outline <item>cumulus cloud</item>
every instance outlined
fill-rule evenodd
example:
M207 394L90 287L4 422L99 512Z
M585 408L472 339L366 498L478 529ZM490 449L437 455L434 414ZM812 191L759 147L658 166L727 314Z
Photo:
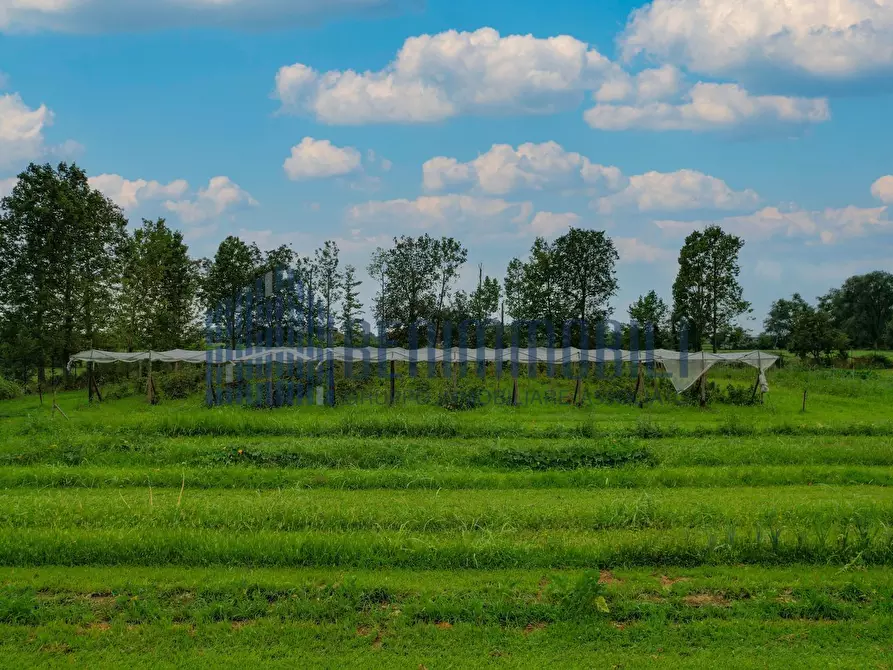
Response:
M343 17L393 13L414 4L408 0L290 0L0 0L0 32L45 30L65 32L109 32L201 26L256 29L303 25Z
M166 209L177 214L183 222L188 224L197 223L221 216L228 211L245 206L257 206L257 201L248 193L226 176L219 176L211 179L207 187L199 190L192 199L169 200L164 203Z
M88 179L91 187L101 192L125 210L132 210L151 200L160 200L172 198L178 198L184 195L188 189L188 183L183 180L176 180L164 185L157 181L147 181L142 179L130 180L116 174L102 174Z
M828 80L840 80L879 73L893 74L893 0L879 0L654 0L649 4L635 11L619 41L626 58L643 52L656 60L684 65L691 70L712 75L725 75L770 70Z
M425 188L432 191L441 190L451 187L475 187L486 193L503 194L522 189L566 188L583 185L604 187L613 190L623 185L623 176L618 168L594 164L587 158L577 153L567 151L556 142L546 142L541 144L525 143L515 148L505 144L493 145L490 150L471 161L463 163L454 158L436 157L423 164L423 183Z
M670 250L664 249L647 243L637 238L621 238L612 239L618 252L620 262L625 264L636 263L646 263L671 262L676 259L676 253Z
M353 147L339 148L327 140L317 140L311 137L305 137L300 143L292 148L290 157L286 159L283 167L290 179L296 181L345 175L360 169L362 161L361 153ZM370 158L374 160L374 153Z
M337 124L357 124L381 122L434 122L466 113L510 112L515 113L549 113L580 102L582 92L593 90L619 71L618 67L587 44L567 35L545 38L523 35L502 36L491 27L471 32L449 31L433 35L423 35L407 39L393 61L382 70L361 72L351 70L319 72L302 63L280 68L276 78L276 94L285 112L312 115L323 122Z
M680 170L672 173L651 172L630 177L628 186L619 192L599 199L595 204L600 213L607 214L619 209L634 209L642 212L655 211L673 211L707 209L737 209L750 207L759 202L759 196L753 190L735 191L723 180L692 170Z
M577 226L580 220L580 216L574 213L554 213L545 211L541 211L536 213L533 219L528 226L525 226L524 231L538 237L551 238L557 237L565 233L572 226Z
M53 123L53 113L44 105L34 109L27 106L18 94L0 95L0 168L10 167L40 157L46 150L43 133L45 128Z
M893 204L893 176L889 175L880 178L871 186L871 194L885 204Z
M594 95L597 102L608 103L634 99L640 102L663 99L673 96L678 92L682 82L682 76L679 70L671 65L665 65L658 68L644 70L633 76L623 71L619 71L610 79L600 86Z
M713 221L692 221L660 220L653 222L664 232L673 236L683 236L692 231L714 223L721 226L725 230L744 237L749 240L770 238L780 236L792 238L803 237L825 244L831 244L843 238L858 237L874 231L888 231L892 224L887 215L887 207L867 208L849 206L842 208L830 208L819 211L810 211L797 208L781 209L777 207L767 207L748 215L728 217Z
M612 131L635 129L659 131L677 130L698 131L727 130L744 126L768 126L777 125L798 126L823 122L831 119L827 99L771 95L755 96L736 84L700 83L693 86L683 100L675 102L656 101L633 104L606 104L601 102L584 113L584 118L591 127L601 130ZM658 93L660 88L654 88L654 94Z
M501 199L477 197L466 195L451 194L435 196L422 196L413 200L401 199L382 201L373 201L353 206L348 211L348 218L355 222L392 225L403 224L422 229L437 227L453 226L457 224L507 220L518 223L528 219L533 210L529 202L515 203Z

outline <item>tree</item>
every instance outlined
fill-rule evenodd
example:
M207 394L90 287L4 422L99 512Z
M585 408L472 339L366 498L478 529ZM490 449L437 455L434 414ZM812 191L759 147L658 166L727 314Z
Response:
M356 320L363 305L359 301L359 293L357 289L362 282L355 279L356 271L353 265L346 265L341 277L342 307L342 319L345 344L349 346L361 342L363 333Z
M498 308L501 295L501 288L497 279L483 275L483 265L479 264L479 283L468 299L468 310L470 315L478 325L487 325Z
M220 245L212 261L204 261L204 277L202 289L202 295L204 306L212 316L213 324L221 328L228 347L234 350L239 342L246 344L252 343L252 334L248 329L250 309L246 302L260 272L262 261L261 252L255 244L247 244L237 237L229 236Z
M129 351L136 349L165 350L195 346L199 339L196 298L200 279L198 263L190 258L181 232L168 229L164 218L156 221L144 220L142 226L129 237L127 242L117 304L117 322L121 345Z
M339 250L337 244L333 241L326 241L323 247L316 250L313 265L320 299L323 306L323 313L326 321L323 326L324 340L327 346L332 346L332 331L334 324L334 306L341 299L343 278L339 270Z
M32 164L20 175L11 194L0 202L0 327L4 342L29 343L9 353L24 373L36 366L39 381L44 382L46 365L51 362L66 363L76 349L100 345L102 340L109 337L116 284L119 278L126 237L126 220L118 207L99 192L90 187L86 173L77 166L61 163L56 167Z
M510 314L516 322L524 323L533 321L548 322L554 325L561 322L566 311L562 303L562 294L560 288L559 262L554 246L540 236L534 240L528 260L524 262L514 258L509 264L505 282L505 289Z
M830 359L835 351L844 357L849 344L848 337L844 332L835 326L832 316L825 311L808 308L797 317L791 334L789 347L790 351L804 359L811 355L816 362L820 362L823 358Z
M460 242L451 237L443 237L434 243L434 250L437 278L437 303L435 315L435 332L433 345L439 342L442 323L444 315L444 310L450 297L450 293L455 282L459 275L460 270L467 260L467 251Z
M704 230L691 233L686 239L679 256L679 270L673 286L673 320L675 324L686 323L690 330L689 346L700 351L702 338L706 335L710 337L714 353L717 351L720 332L730 329L733 320L750 309L750 304L742 299L743 290L737 280L740 272L738 256L745 242L736 236L724 232L719 226L711 225Z
M370 265L370 274L380 276L382 289L376 305L382 323L392 326L391 335L407 343L410 329L413 325L420 326L433 321L437 307L438 245L433 238L426 234L416 238L405 236L394 238L394 246L385 250L377 250Z
M787 348L796 321L802 314L810 309L809 304L803 299L799 293L794 293L790 300L780 299L773 302L767 317L764 322L764 331L774 338L774 347Z
M833 290L819 300L820 307L830 314L836 326L844 331L857 346L870 346L876 349L885 341L887 328L893 316L893 275L887 272L877 271L863 275L851 277L845 281L841 288Z
M619 257L612 240L602 231L586 230L571 227L569 231L555 240L553 251L558 267L558 288L565 301L566 317L578 319L583 323L592 324L604 321L610 313L608 302L616 293L618 287L615 270L615 265Z
M638 323L639 327L643 329L650 325L653 330L654 346L658 348L664 346L665 331L669 312L669 308L653 289L647 294L639 297L629 308L630 319ZM640 333L640 343L645 344L644 335Z

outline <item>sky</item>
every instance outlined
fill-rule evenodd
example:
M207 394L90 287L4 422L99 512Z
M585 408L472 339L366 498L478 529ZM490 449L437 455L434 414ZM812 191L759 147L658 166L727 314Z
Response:
M473 288L479 271L501 278L511 257L525 257L536 235L554 239L572 226L607 231L619 250L619 292L612 301L613 317L625 320L630 302L653 288L668 301L684 236L713 222L744 238L740 279L754 312L740 323L756 333L772 301L797 291L811 301L853 274L893 269L893 95L893 0L656 0L650 2L559 0L424 0L0 0L0 197L12 190L16 175L31 161L75 161L91 174L91 183L121 206L132 223L159 216L183 231L194 256L211 256L224 236L236 235L265 249L287 243L306 256L328 238L337 241L344 261L364 270L372 251L398 235L455 235L470 251L459 288ZM367 277L361 296L368 307L375 286Z

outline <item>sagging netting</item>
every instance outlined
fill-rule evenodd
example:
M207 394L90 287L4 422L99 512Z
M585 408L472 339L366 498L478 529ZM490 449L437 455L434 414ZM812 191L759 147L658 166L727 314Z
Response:
M769 387L764 373L777 362L778 356L758 351L731 353L681 352L661 349L642 351L631 351L609 348L592 349L531 347L491 348L454 348L448 349L426 348L415 349L370 347L358 348L337 347L333 348L281 348L219 349L200 351L176 350L161 352L150 351L125 353L93 350L77 353L70 358L69 367L77 361L97 364L146 362L203 364L229 366L226 377L232 380L232 367L240 364L293 363L315 363L318 367L334 361L355 364L414 363L447 363L451 364L478 363L509 364L516 370L518 366L540 363L555 365L577 364L604 365L627 363L662 366L678 394L691 387L714 366L720 364L743 364L758 369L761 390L766 393Z

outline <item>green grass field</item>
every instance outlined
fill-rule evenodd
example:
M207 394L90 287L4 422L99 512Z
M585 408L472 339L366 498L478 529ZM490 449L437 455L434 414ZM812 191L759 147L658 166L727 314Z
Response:
M59 395L67 420L32 396L0 404L0 663L5 667L88 665L92 667L527 667L707 667L890 667L893 655L893 373L783 369L770 372L771 392L759 406L646 402L641 406L593 401L578 408L565 403L573 382L521 381L522 398L548 391L560 400L450 412L437 407L373 405L276 409L205 408L200 397L150 406L136 396L89 406L84 392ZM752 387L751 371L719 368L710 375L720 386Z

